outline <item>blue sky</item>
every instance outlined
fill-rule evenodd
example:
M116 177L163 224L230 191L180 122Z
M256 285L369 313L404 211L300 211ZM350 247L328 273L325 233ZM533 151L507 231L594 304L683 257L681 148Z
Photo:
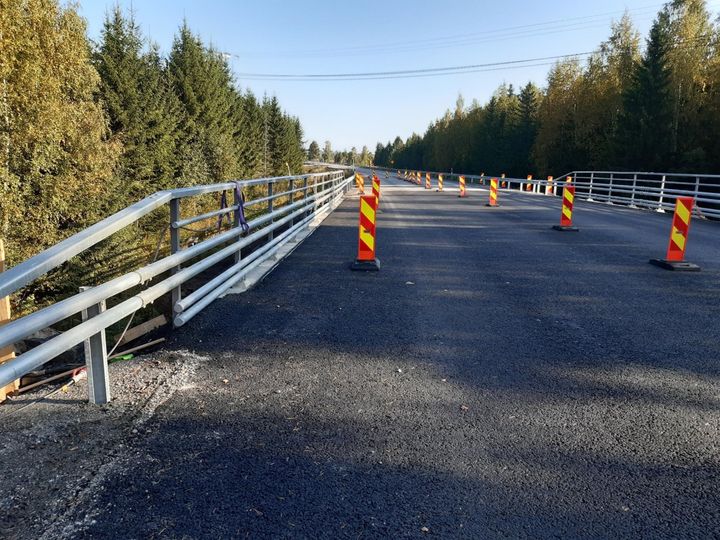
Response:
M121 7L132 8L143 31L167 53L183 17L196 34L219 50L232 54L230 60L234 73L345 73L391 71L498 62L569 54L593 50L608 36L611 21L628 9L643 37L663 2L648 0L604 0L600 2L579 2L575 0L506 0L502 2L459 0L370 0L353 2L326 0L283 1L279 0L119 0ZM468 105L474 98L484 103L503 81L520 86L531 80L543 86L549 65L426 78L355 81L310 82L238 79L238 84L259 94L276 94L286 111L301 118L307 140L330 140L336 149L367 146L373 150L377 142L424 132L430 122L454 106L458 93L462 93ZM87 20L91 39L98 38L105 14L117 0L80 0L80 12ZM710 0L709 5L716 11L720 0Z

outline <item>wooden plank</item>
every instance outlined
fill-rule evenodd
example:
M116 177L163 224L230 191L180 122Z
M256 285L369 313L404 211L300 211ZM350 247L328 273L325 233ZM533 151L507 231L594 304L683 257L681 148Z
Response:
M167 319L164 315L160 315L141 324L129 329L125 334L125 335L120 342L122 344L130 342L158 328L167 324ZM116 338L120 336L116 336Z
M10 302L9 297L0 298L0 326L10 321L11 317ZM6 400L7 395L12 393L19 388L19 379L0 389L0 403ZM10 346L0 349L0 364L7 362L15 358L14 350L12 344ZM5 268L5 257L4 244L2 239L0 239L0 273L4 272Z

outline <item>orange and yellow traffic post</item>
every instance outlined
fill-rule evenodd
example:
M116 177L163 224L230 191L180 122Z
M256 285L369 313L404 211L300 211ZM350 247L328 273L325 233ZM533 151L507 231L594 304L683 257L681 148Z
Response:
M504 173L501 175L502 183L501 187L504 188L506 187L506 180L505 182L506 174Z
M355 176L357 189L359 194L364 194L364 178L360 173L356 173Z
M431 176L429 172L426 172L425 175L425 189L431 189L432 185L431 184Z
M351 269L355 271L378 271L380 268L380 263L376 256L376 226L377 198L373 195L369 195L360 197L359 227L358 248L358 254L357 259L351 264Z
M459 191L460 189L459 197L463 198L466 197L466 181L464 176L459 176L458 183L459 181Z
M376 208L379 208L380 196L380 180L377 176L373 176L372 183L372 191L373 195L377 198L377 203Z
M489 201L485 206L492 207L499 207L498 200L498 179L493 177L490 181L490 188Z
M651 259L650 263L665 269L679 271L700 271L700 266L684 261L685 253L687 246L691 217L695 201L693 197L678 197L676 200L676 206L672 224L667 252L666 259Z
M548 183L546 187L545 194L546 195L554 195L554 189L553 185L554 177L552 176L548 176L548 180L547 178Z
M532 191L532 182L533 177L532 175L528 175L527 178L526 191Z
M438 177L438 191L441 192L443 191L443 178L442 174L439 174Z
M553 226L553 229L560 231L573 232L577 232L579 229L573 226L572 222L575 192L575 187L573 186L566 185L563 190L563 200L560 225Z

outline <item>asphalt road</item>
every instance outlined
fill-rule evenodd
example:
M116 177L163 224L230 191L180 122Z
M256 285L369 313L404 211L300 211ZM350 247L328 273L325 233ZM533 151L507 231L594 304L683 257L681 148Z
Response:
M720 537L720 261L719 224L695 221L690 234L688 259L704 267L699 274L676 274L650 266L647 259L664 255L671 216L581 203L575 211L579 234L552 231L560 212L560 199L501 192L501 209L485 208L486 192L473 188L468 199L459 199L454 187L441 194L395 180L385 181L377 229L380 273L355 273L348 270L357 248L357 197L350 198L260 285L246 294L220 299L176 335L169 349L186 349L206 357L192 381L159 408L127 452L135 457L100 482L93 508L79 508L75 520L91 514L95 522L71 535L99 538L389 538L408 537L477 538L699 538Z

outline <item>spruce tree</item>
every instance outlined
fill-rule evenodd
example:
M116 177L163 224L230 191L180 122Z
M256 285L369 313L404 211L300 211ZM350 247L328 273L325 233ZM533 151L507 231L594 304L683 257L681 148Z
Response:
M317 141L313 140L310 144L308 150L308 159L311 161L319 161L321 157L320 147Z
M330 141L325 141L323 150L322 155L322 160L327 163L334 163L334 159L335 155L332 149L332 145L331 145Z
M623 156L623 164L627 167L650 170L663 170L672 166L672 105L670 87L671 74L667 64L667 55L670 47L669 18L667 11L662 11L651 27L646 51L641 62L636 68L632 83L624 95L624 111L620 119L618 141L618 155Z
M159 54L154 46L145 53L142 35L132 16L125 18L117 6L112 13L106 17L99 46L92 57L101 79L100 92L108 110L111 130L123 142L123 150L117 174L128 199L135 199L171 186L176 166L176 148L178 136L179 103L167 80Z

